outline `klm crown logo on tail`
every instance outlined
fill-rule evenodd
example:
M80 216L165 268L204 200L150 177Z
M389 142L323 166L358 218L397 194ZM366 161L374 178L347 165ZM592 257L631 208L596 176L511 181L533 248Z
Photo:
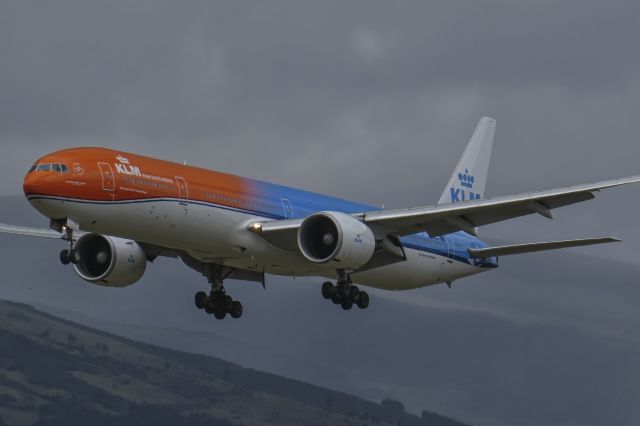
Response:
M494 119L487 117L483 117L479 122L456 168L442 194L438 204L442 204L477 200L482 198L486 192L486 184L495 130L496 123Z
M464 186L469 188L473 188L473 184L475 180L475 179L471 174L470 176L469 172L466 168L464 174L460 173L458 173L458 178L460 181L462 186Z
M457 202L471 200L481 199L483 195L470 191L473 187L475 181L475 177L469 173L469 169L465 169L463 173L458 173L457 177L461 186L470 189L466 190L463 188L459 188L451 187L450 190L451 202Z

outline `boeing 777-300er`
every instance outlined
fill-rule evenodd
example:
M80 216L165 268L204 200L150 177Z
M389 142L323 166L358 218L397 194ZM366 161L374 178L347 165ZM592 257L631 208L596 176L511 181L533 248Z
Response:
M74 148L51 153L35 162L24 179L24 193L33 207L50 219L50 230L0 224L0 232L63 239L70 245L60 253L61 263L71 264L80 278L100 286L125 287L140 280L148 263L160 256L179 258L187 265L206 276L211 286L210 293L202 291L195 294L195 305L219 319L242 316L243 306L227 294L222 282L228 279L248 280L264 284L265 274L293 276L318 276L336 279L322 284L322 296L347 310L356 305L364 310L369 304L369 295L354 284L388 290L405 290L444 283L496 268L499 256L620 241L614 238L594 238L489 247L477 237L477 227L530 214L552 218L552 209L592 199L599 190L640 181L639 176L522 194L484 198L496 121L486 117L481 119L438 203L430 206L390 210L228 174L103 148Z

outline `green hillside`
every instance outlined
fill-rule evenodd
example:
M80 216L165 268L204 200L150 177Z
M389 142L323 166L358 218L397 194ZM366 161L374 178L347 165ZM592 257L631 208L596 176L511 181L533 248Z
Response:
M132 341L54 317L22 304L0 301L0 422L4 425L174 425L417 425L455 426L462 423L425 411L421 418L407 414L400 402L388 400L378 404L341 393L245 368L216 358L179 352Z

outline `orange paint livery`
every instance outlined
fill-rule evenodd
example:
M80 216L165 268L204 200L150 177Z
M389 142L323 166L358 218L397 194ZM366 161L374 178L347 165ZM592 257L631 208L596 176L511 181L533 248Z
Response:
M237 176L119 151L102 148L76 148L56 152L39 159L34 166L40 165L57 164L66 166L67 172L44 173L37 170L29 173L24 180L24 191L27 196L54 196L95 201L121 201L164 198L171 198L207 202L238 208L247 207L254 193L250 180Z

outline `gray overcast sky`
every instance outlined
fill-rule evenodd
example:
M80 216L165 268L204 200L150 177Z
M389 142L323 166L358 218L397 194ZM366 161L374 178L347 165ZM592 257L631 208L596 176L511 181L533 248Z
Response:
M37 156L66 146L103 145L241 174L390 207L430 204L437 200L480 116L489 114L499 121L488 187L491 196L640 173L637 159L640 110L640 3L636 1L418 1L293 1L273 2L148 2L1 2L0 8L0 142L2 146L0 194L20 193L23 174ZM640 230L635 219L640 187L607 191L597 201L557 212L554 223L531 217L486 228L483 234L516 241L613 234L628 241L605 252L632 261L640 248ZM601 247L582 250L601 254Z

